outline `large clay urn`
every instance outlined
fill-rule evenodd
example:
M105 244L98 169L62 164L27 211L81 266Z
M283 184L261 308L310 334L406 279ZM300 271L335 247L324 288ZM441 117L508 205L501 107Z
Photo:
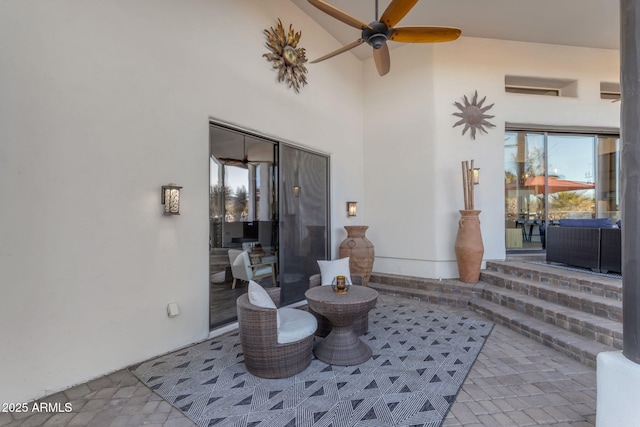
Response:
M366 238L365 233L369 226L344 226L347 231L347 238L341 244L339 248L339 258L349 257L350 273L363 276L363 285L367 287L371 274L375 256L374 244Z
M477 210L460 210L461 217L458 223L459 226L455 243L455 250L460 280L469 283L477 283L479 280L480 272L484 251L480 226L479 215L481 211Z

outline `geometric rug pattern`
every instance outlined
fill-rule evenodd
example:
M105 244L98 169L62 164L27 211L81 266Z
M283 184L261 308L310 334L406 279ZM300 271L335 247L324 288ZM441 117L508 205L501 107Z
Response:
M142 363L130 368L134 375L200 426L340 427L355 426L440 426L493 327L493 323L417 309L386 300L381 294L376 307L369 313L369 332L360 338L372 348L372 358L357 366L341 366L329 365L315 358L307 369L293 377L282 379L265 379L254 376L246 371L239 336L236 331Z

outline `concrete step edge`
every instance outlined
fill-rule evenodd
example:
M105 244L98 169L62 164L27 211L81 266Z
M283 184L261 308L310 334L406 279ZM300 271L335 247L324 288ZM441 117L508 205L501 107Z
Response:
M622 280L613 278L600 276L586 272L570 270L563 270L556 267L537 264L521 261L486 261L486 269L481 272L488 273L501 270L509 272L503 272L509 276L522 277L521 275L511 274L511 272L519 270L526 271L528 275L547 278L550 281L564 282L569 278L568 285L584 285L602 289L609 292L621 292L622 286ZM532 279L529 280L540 281L540 279Z
M595 367L597 354L603 351L611 351L616 349L615 347L581 336L572 332L512 310L482 299L474 299L470 301L469 308L473 311L483 315L495 323L500 324L516 331L527 337L542 343L590 366Z
M537 281L509 275L504 273L497 272L493 272L489 274L485 274L481 277L482 281L494 287L502 288L527 295L531 295L531 293L521 291L520 289L527 291L532 290L537 291L542 290L554 294L571 298L578 298L599 304L603 304L608 306L621 308L623 304L621 300L591 293L586 291L582 291ZM519 289L512 289L516 287Z

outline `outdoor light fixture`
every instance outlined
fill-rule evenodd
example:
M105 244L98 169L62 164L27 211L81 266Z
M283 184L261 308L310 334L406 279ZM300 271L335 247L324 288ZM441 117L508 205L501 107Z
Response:
M474 185L478 185L479 183L479 174L480 168L474 168L473 171L473 183Z
M299 197L300 193L300 186L297 185L293 187L293 191L294 197Z
M347 201L347 209L348 217L354 217L356 216L357 208L357 202L353 201L349 201L348 203Z
M162 187L161 202L164 206L164 215L179 215L180 193L181 186L177 186L176 184L171 183Z

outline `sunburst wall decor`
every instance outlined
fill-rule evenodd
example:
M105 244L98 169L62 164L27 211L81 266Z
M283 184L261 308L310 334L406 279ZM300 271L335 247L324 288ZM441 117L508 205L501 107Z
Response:
M303 63L307 62L305 48L297 48L301 35L301 31L295 33L291 24L286 34L281 21L279 18L277 28L270 27L270 30L265 29L264 32L267 37L267 41L266 45L272 52L262 55L273 63L273 68L278 70L278 81L287 81L288 87L293 88L297 94L301 87L307 84L306 76L307 70Z
M495 116L485 114L494 104L483 107L486 97L483 97L478 103L478 94L476 90L470 103L466 95L463 97L464 105L458 102L453 103L460 111L452 114L452 115L462 118L453 125L453 127L465 124L461 135L464 135L470 128L470 136L475 140L477 129L484 133L488 133L484 126L491 128L496 126L487 120Z

